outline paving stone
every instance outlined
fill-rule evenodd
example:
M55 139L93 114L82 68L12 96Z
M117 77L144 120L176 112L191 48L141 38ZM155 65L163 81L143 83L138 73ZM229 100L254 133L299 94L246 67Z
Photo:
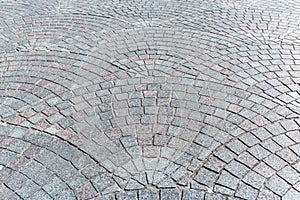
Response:
M166 177L168 178L166 178L160 182L157 186L159 189L174 188L176 188L176 185L173 179Z
M17 192L18 195L22 198L28 198L33 194L40 189L40 187L32 181L31 180L27 180Z
M45 184L51 180L55 177L55 174L51 171L45 168L41 170L41 172L40 170L38 174L35 174L33 179L36 183L40 185L44 185Z
M249 152L255 157L260 160L266 157L271 153L259 145L256 145L252 147L247 151Z
M157 199L159 194L158 191L154 190L139 190L138 195L139 199L142 200L153 200Z
M300 145L296 144L297 145L291 146L291 150L299 156L300 154Z
M125 193L120 193L116 195L116 199L119 200L126 200L137 199L137 195L136 192L123 192Z
M223 186L225 186L232 189L236 189L238 184L238 179L227 172L225 171L223 171L219 177L217 181L217 183Z
M300 184L298 183L294 185L293 184L293 188L295 188L298 192L299 190L299 188Z
M115 196L113 195L105 195L107 196L103 196L99 198L96 199L98 200L115 200Z
M38 173L39 171L43 169L43 166L39 163L34 161L32 162L31 162L27 165L21 170L22 173L28 176L33 176L33 175Z
M221 200L228 199L228 197L226 196L219 195L215 194L211 194L207 193L205 194L205 198L203 199L208 200Z
M92 179L92 183L94 187L95 187L98 192L100 192L106 188L112 185L113 183L111 179L112 178L110 178L105 174L103 173L98 176Z
M0 159L0 163L3 165L7 165L9 162L10 161L15 158L16 154L10 151L2 151L1 154Z
M254 157L248 153L246 152L243 153L238 156L238 161L242 163L248 167L251 168L257 164L258 162L258 160Z
M208 136L203 134L199 134L195 140L196 143L204 147L209 147L213 141L213 138L212 138Z
M123 143L124 147L128 147L135 146L137 145L137 141L136 141L135 137L131 136L126 136L128 137L122 137L121 139L122 145Z
M184 190L182 195L182 199L185 200L194 200L198 199L196 200L204 199L204 193L200 191L190 190Z
M179 199L180 195L179 191L176 189L167 189L165 190L161 190L160 193L160 199L164 200Z
M64 200L71 199L69 200L73 199L76 199L76 197L73 191L71 190L66 190L62 192L62 193L56 198L60 200Z
M228 163L236 157L236 155L228 149L226 148L222 148L216 153L217 154L215 155L223 161L227 163Z
M285 181L281 178L277 176L275 176L271 177L266 184L266 188L267 187L272 191L277 194L281 196L283 196L283 194L287 192L287 191L290 187L290 185Z
M227 170L232 174L237 177L240 178L246 174L250 169L244 165L234 160L228 164L225 168Z
M274 199L276 200L279 199L277 200L282 199L277 195L275 194L271 191L265 188L263 188L260 192L258 196L258 199Z
M255 189L250 186L243 183L241 184L240 184L235 194L236 197L239 197L245 199L257 199L258 192L259 191Z
M225 163L220 160L219 159L215 157L211 157L206 163L204 166L215 172L219 173L223 168L225 165Z
M267 179L257 173L252 171L251 171L245 175L242 180L247 184L258 190L259 189L260 189L266 180Z
M88 179L86 179L83 175L79 174L80 175L77 175L71 178L68 182L68 184L71 189L75 189L85 184L86 182L87 184Z
M281 198L284 200L292 199L296 199L300 198L300 194L299 191L296 190L292 188L293 189L291 189Z
M215 172L208 170L204 168L201 168L197 174L194 178L198 183L208 186L211 186L217 177L216 178L217 174Z
M132 190L143 189L144 187L144 185L136 181L137 180L130 179L126 187L124 188L128 190Z
M52 198L45 192L41 190L33 194L30 198L36 200L40 199L51 200Z
M285 166L287 164L284 160L277 156L273 154L272 154L269 156L265 159L264 158L265 163L269 165L271 167L276 170L278 170Z
M248 147L239 140L234 140L234 141L227 144L226 146L235 153L238 154L239 154L248 148Z
M271 177L276 171L272 168L263 162L260 162L254 169L254 171L258 172L258 173L267 178Z
M285 129L286 130L288 131L297 130L299 129L299 125L296 125L298 124L291 120L285 120L287 121L282 121L281 124Z
M297 183L299 181L300 177L300 176L296 170L292 169L292 167L288 166L284 168L277 173L279 176L289 183L293 185Z
M273 153L274 153L280 150L281 149L280 145L279 145L272 140L269 139L265 141L260 144L266 149L272 152Z
M23 174L19 173L18 173L9 181L7 181L7 185L10 189L15 190L19 189L27 180L27 179Z
M273 138L273 140L281 146L284 147L290 146L294 144L294 142L289 138L285 135L280 135Z
M293 141L298 142L300 141L300 138L298 133L300 132L297 131L290 131L292 132L288 132L287 135L287 136L293 140Z
M49 182L49 183L44 186L43 187L44 190L53 197L57 196L60 192L67 188L67 185L58 178L54 178L54 179Z
M75 190L76 197L79 198L90 198L94 197L97 193L96 191L90 183L88 183Z
M298 160L298 156L292 151L288 148L284 148L286 149L282 149L281 151L277 152L277 155L289 163L296 163L294 162Z

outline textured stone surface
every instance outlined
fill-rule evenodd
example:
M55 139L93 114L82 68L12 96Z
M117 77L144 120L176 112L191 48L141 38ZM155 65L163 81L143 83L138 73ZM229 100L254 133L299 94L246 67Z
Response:
M120 1L74 0L54 1L18 0L14 1L0 1L0 194L3 199L239 199L291 199L299 197L300 147L300 33L300 0L273 1L269 0L211 0L205 1L129 0Z

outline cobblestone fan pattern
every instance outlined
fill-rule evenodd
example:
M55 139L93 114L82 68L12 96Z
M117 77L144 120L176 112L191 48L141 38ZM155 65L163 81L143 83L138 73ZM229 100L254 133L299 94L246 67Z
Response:
M27 0L0 0L0 200L21 199L93 199L97 200L154 199L213 200L230 199L273 199L300 200L300 0L295 0L140 0L55 0L51 1Z

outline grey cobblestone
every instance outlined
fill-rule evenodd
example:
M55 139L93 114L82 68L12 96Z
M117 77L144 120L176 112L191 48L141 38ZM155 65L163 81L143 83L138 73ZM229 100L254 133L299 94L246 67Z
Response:
M165 190L161 190L160 195L160 199L164 200L179 199L180 195L179 191L176 189L167 189Z
M280 199L280 198L279 196L275 194L271 191L265 188L263 188L260 193L259 192L258 198L264 199L268 198L275 199Z
M29 180L27 180L17 192L18 195L23 198L27 198L31 196L33 194L38 190L39 190L39 186L31 181Z
M284 200L291 199L296 199L300 198L299 192L292 188L292 189L287 192L283 197L282 199Z
M252 147L248 150L252 155L258 159L262 159L266 157L271 153L269 152L265 149L263 148L259 145L256 145Z
M253 187L253 188L260 189L262 185L263 185L266 180L264 177L255 172L251 171L250 172L246 174L242 180L246 183Z
M290 185L284 181L284 180L277 176L274 176L267 182L266 187L267 187L275 193L281 196L290 188Z
M57 196L61 191L67 188L67 185L62 182L62 181L57 178L55 178L52 180L42 188L53 197Z
M241 163L238 162L234 160L228 164L225 168L227 170L232 174L237 177L240 178L242 178L250 169Z
M273 154L272 154L265 159L266 164L267 164L273 168L273 169L278 170L282 168L287 164L284 160L277 156Z
M286 181L291 184L295 184L299 181L300 177L300 175L293 169L289 166L288 166L284 168L277 173L278 175Z
M182 198L184 200L197 200L195 199L199 200L204 198L204 193L200 191L191 190L187 191L185 191L187 190L183 191Z
M204 185L208 186L212 185L216 178L217 174L214 172L208 170L204 168L202 168L202 170L201 168L197 174L194 179L198 182Z
M236 196L244 199L257 199L258 191L251 187L245 184L241 184L238 188L236 192Z
M238 179L227 172L225 171L223 171L219 177L217 183L218 184L223 185L221 186L225 186L232 189L236 189L238 184Z

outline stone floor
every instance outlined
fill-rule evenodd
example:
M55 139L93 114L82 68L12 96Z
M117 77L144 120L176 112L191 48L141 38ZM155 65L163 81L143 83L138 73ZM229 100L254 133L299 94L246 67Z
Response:
M300 200L300 0L294 0L130 0L55 0L0 0L0 199L67 199L119 199L163 199L177 200L204 199L208 200L227 199L271 199Z

